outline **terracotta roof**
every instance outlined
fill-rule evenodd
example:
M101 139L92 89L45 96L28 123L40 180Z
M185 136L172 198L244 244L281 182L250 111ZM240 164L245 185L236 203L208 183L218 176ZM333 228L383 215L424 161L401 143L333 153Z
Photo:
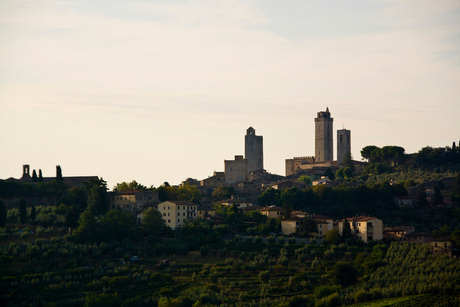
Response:
M347 221L350 222L359 222L368 221L374 219L378 219L375 217L369 217L362 216L358 217L346 218ZM346 219L342 219L337 222L345 222L345 220Z
M432 236L432 234L428 232L412 232L414 233L407 234L406 237L411 236Z
M284 208L276 206L269 206L271 207L259 209L259 211L284 211Z

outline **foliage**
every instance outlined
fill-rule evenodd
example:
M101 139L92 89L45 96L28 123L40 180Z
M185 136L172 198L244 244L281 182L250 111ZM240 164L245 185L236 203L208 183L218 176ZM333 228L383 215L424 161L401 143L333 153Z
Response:
M4 205L4 202L0 200L0 227L4 227L7 221L7 213L6 209Z
M101 215L107 212L109 208L109 204L107 196L107 191L106 182L102 179L98 180L93 180L86 185L86 189L88 194L87 207L93 214L97 215Z
M357 282L358 275L358 271L354 266L352 263L348 263L339 261L335 265L331 273L332 278L335 283L344 287L350 286L356 284Z
M133 190L146 190L147 188L147 187L143 185L138 183L138 182L134 180L129 183L125 182L119 183L114 187L113 186L113 191L118 192Z
M143 212L143 216L141 221L144 232L144 234L148 235L152 235L156 237L160 236L165 230L166 225L164 220L163 220L160 212L155 208L149 208Z
M21 224L25 224L27 216L27 208L26 201L23 199L20 200L19 209L19 220Z

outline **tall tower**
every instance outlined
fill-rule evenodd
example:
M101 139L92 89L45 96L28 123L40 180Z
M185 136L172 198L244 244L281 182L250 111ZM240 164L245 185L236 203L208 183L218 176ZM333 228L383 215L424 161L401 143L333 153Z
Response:
M339 165L341 165L343 161L345 156L347 153L351 153L351 131L346 129L341 129L343 130L337 130L337 161Z
M317 113L317 118L315 118L315 162L333 161L333 119L330 114L328 107L325 112L322 111Z
M263 170L263 136L256 136L254 127L249 127L245 136L245 157L248 161L248 172L256 171L259 170Z

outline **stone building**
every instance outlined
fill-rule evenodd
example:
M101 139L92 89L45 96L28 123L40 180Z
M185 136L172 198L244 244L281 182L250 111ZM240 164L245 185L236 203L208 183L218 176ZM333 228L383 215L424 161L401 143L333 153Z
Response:
M347 153L351 154L351 131L346 129L340 129L342 130L337 130L337 162L340 166L341 165Z
M146 209L155 205L159 203L158 195L158 191L146 190L127 190L129 191L112 192L108 192L109 200L111 209L118 208L123 211L128 212L134 214L138 214Z
M251 172L263 170L263 137L255 135L255 128L249 127L246 132L245 139L245 157L248 161L248 172Z
M248 159L244 159L242 155L236 155L234 160L224 160L225 170L225 180L226 184L232 184L239 183L247 181L248 175Z
M30 173L30 165L26 164L23 167L23 173L21 179L10 178L6 179L9 181L23 183L37 184L40 183L50 183L54 182L58 178L58 174L62 175L60 166L58 164L56 167L56 177L45 177L39 178L38 176L36 181ZM61 180L64 184L70 188L73 187L84 187L86 182L96 181L100 180L98 176L63 176Z
M322 111L317 113L317 118L315 118L315 162L333 161L333 117L332 119L328 107L326 111Z

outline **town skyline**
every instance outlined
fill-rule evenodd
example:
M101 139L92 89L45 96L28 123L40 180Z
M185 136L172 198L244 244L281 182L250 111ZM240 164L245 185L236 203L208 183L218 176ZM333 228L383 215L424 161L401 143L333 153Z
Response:
M98 175L107 181L110 189L119 182L135 180L145 185L177 184L189 177L203 179L225 169L223 160L244 154L244 133L251 125L264 139L264 168L271 173L284 175L284 160L294 156L314 156L314 119L317 112L329 109L334 119L334 145L337 131L343 127L352 131L351 151L355 160L361 160L360 151L366 145L398 145L411 154L426 146L443 147L459 141L460 77L459 2L410 1L403 3L388 1L356 1L353 6L346 6L338 1L323 3L292 1L283 3L283 11L273 1L204 1L192 3L182 1L147 3L121 1L99 6L89 2L26 2L4 1L0 6L1 30L0 73L0 178L20 177L23 163L42 170L44 176L55 176L55 166L61 164L64 176Z

